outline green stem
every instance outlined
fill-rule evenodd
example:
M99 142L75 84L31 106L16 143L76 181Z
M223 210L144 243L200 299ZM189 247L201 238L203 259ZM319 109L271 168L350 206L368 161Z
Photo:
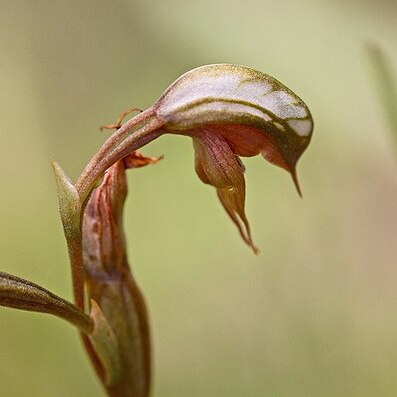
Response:
M73 285L73 291L75 303L80 309L84 310L84 267L82 261L82 251L81 234L73 239L67 241L70 262L71 266Z

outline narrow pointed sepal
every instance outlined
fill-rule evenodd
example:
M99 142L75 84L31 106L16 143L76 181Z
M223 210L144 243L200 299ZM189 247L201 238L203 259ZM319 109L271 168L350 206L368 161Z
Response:
M244 167L239 159L232 151L227 142L218 135L212 133L208 130L202 130L193 138L195 153L196 164L195 165L197 174L202 181L213 186L217 189L217 193L222 205L233 222L236 226L242 238L253 250L256 255L259 251L253 242L249 223L245 213L245 190Z
M290 171L291 176L296 189L298 194L301 198L303 197L297 174L296 168L294 168L294 169Z
M245 197L245 192L242 192L240 188L232 187L231 188L217 189L217 193L220 200L224 208L237 228L243 240L252 248L253 252L257 255L259 254L259 250L254 244L251 233L250 225L245 213L244 206L241 206L243 199L243 194Z

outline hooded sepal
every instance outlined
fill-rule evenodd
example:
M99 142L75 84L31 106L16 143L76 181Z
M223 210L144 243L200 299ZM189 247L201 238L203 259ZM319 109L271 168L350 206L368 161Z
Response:
M186 73L172 83L154 105L158 116L165 121L165 128L171 131L189 135L192 129L200 128L204 125L230 126L228 133L233 133L236 128L250 127L262 135L264 140L258 144L266 144L265 153L272 151L276 156L271 160L267 155L263 156L273 163L284 168L291 173L293 177L297 161L309 144L313 129L313 121L310 111L304 102L293 92L275 78L266 74L244 66L228 64L215 64L198 67ZM252 134L246 129L245 142L252 140Z

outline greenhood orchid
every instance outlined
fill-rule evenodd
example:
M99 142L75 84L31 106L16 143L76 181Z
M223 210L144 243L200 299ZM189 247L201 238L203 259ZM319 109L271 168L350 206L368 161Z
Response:
M244 241L257 252L252 240L249 224L244 210L245 192L244 168L238 156L250 157L260 153L269 161L285 169L291 173L299 193L300 191L296 176L296 162L309 143L313 127L311 115L303 101L274 78L246 67L222 64L203 66L185 74L170 86L154 106L157 110L158 117L166 121L167 130L192 137L195 150L195 166L197 174L202 181L215 187L220 201L232 220L236 225Z
M248 157L260 154L268 161L289 171L300 195L300 190L296 173L296 165L299 158L309 144L313 129L313 122L309 109L299 97L277 80L270 76L247 67L225 64L217 64L199 67L186 73L169 86L153 106L121 125L112 127L120 127L109 139L87 167L76 185L84 197L94 185L95 181L111 164L163 134L170 133L192 137L195 151L195 168L200 179L205 183L215 187L222 205L238 229L244 241L257 252L252 240L250 228L245 212L245 190L244 167L239 157Z
M38 285L15 276L0 271L0 305L20 309L52 314L68 321L79 329L86 350L109 397L149 397L151 382L151 352L149 326L144 300L129 268L122 220L124 203L127 192L126 169L142 167L157 162L161 158L145 157L136 151L163 134L176 134L192 138L195 154L195 169L200 180L214 187L223 206L245 242L257 253L245 212L245 188L244 167L240 158L261 154L265 159L289 172L300 195L296 171L297 161L309 144L313 129L313 121L309 110L302 100L277 80L265 74L243 66L220 64L199 67L183 75L167 88L154 105L121 124L125 112L115 125L104 127L117 128L87 165L74 185L57 163L53 163L57 183L60 212L69 253L73 283L74 305Z

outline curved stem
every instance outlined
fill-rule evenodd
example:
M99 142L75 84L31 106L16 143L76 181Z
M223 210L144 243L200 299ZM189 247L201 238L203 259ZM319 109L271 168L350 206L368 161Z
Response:
M90 161L85 168L75 185L82 202L86 202L92 189L96 183L110 166L131 152L138 149L151 141L161 135L161 129L164 124L160 119L156 118L154 108L149 108L126 122L113 134L108 139Z

